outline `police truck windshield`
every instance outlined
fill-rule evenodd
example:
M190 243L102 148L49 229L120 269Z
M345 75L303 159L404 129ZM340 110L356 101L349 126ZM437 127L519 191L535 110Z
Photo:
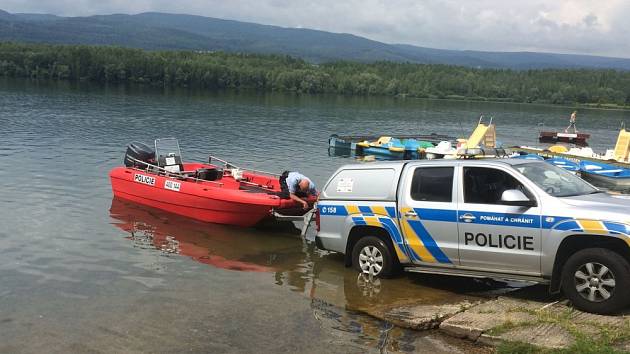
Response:
M539 162L527 163L512 166L518 171L533 182L547 193L556 197L565 197L597 193L599 191L578 177L563 169L547 163Z

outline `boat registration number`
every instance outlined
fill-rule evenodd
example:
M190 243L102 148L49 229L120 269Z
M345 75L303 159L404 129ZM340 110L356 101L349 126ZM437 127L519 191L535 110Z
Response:
M164 186L165 189L167 189L180 192L181 183L170 180L166 180Z
M134 177L134 181L140 183L146 184L152 186L156 185L155 184L155 178L153 177L140 174L135 174Z

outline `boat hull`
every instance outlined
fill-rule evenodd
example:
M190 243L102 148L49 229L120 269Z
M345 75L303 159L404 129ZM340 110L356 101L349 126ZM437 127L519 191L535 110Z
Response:
M603 175L598 175L598 174L581 171L581 177L588 181L592 182L597 185L605 187L619 187L630 188L630 177L620 178L616 178L610 177Z
M614 165L598 162L588 161L581 161L579 167L580 165L581 176L585 179L603 186L622 187L630 187L630 169L616 166Z
M362 153L365 155L375 155L387 157L397 158L401 158L405 155L405 151L392 151L388 149L390 148L384 147L368 147L362 149Z
M544 160L556 166L564 169L575 174L575 173L579 172L580 168L579 164L575 162L568 159L556 157L552 158L551 158Z
M299 207L291 200L280 199L277 195L263 193L254 193L239 188L239 182L229 178L224 179L219 182L199 182L183 180L145 172L131 168L119 167L110 171L110 176L113 193L115 197L152 207L205 222L234 225L244 227L250 227L256 225L264 219L271 216L272 210L294 212ZM277 188L277 180L270 177L269 184Z
M353 142L349 140L345 140L333 134L329 138L329 147L339 149L355 149L356 142Z

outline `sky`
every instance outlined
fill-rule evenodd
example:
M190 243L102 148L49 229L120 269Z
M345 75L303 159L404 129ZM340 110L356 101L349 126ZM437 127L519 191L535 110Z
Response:
M298 27L353 34L388 43L403 43L435 48L499 51L528 51L598 55L630 58L630 0L387 0L251 0L33 0L0 0L0 9L11 12L47 13L65 16L82 16L117 13L131 14L149 11L191 14L289 27Z

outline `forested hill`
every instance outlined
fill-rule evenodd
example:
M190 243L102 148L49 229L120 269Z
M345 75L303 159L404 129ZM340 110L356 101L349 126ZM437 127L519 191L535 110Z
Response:
M439 98L566 104L607 105L618 107L630 107L630 73L611 70L561 69L529 70L481 69L441 65L386 62L367 63L347 62L331 62L318 65L287 56L251 54L233 54L220 52L204 53L189 51L146 51L121 47L0 43L0 76L53 80L89 81L112 84L138 83L164 87L186 87L204 90L239 89L307 93L326 93L350 95L378 95L404 97Z
M502 68L521 69L544 68L607 68L630 70L630 59L609 58L593 56L519 52L514 53L444 50L405 45L388 44L349 34L341 34L307 29L287 28L197 16L159 13L145 13L134 15L104 15L84 17L66 17L36 14L11 14L0 10L0 40L61 44L113 45L153 50L184 50L217 51L288 55L301 58L316 63L344 60L366 62L385 61L457 65L481 68Z

